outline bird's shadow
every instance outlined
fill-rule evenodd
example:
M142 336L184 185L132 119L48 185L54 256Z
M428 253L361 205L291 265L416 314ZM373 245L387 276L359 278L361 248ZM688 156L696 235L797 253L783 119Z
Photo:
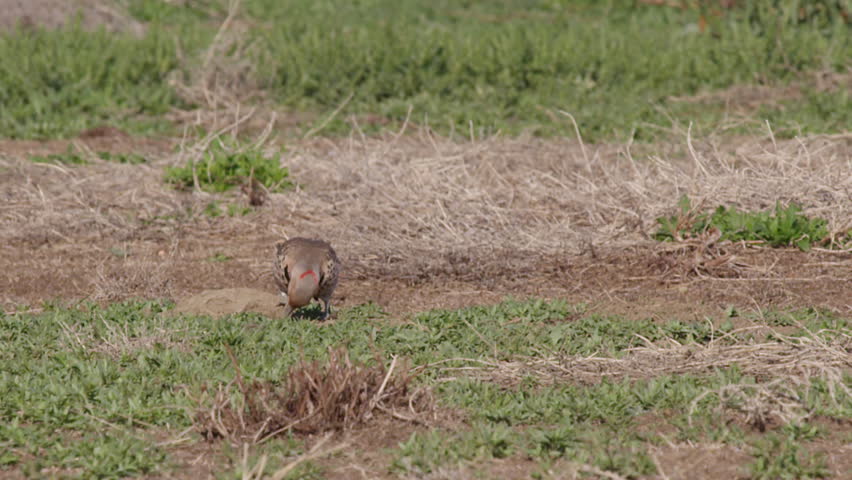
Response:
M303 307L296 310L291 314L290 318L297 320L304 320L323 321L323 316L322 307L317 304L311 304L313 305Z

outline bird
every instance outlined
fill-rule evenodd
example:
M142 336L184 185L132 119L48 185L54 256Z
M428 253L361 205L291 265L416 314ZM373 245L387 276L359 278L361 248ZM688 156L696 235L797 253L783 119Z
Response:
M308 304L316 298L323 306L321 319L327 318L330 311L332 295L337 285L341 268L341 264L334 250L328 242L317 239L295 237L288 240L277 242L273 267L273 277L282 297L280 304L285 305L285 316L291 316L295 310Z

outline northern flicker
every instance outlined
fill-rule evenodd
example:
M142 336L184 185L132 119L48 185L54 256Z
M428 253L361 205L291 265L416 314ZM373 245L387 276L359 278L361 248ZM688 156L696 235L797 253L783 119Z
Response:
M323 306L322 317L324 320L329 314L331 297L337 285L341 266L337 256L330 244L324 241L297 237L276 244L276 254L273 266L273 276L282 297L281 304L285 305L285 315L289 316L296 309L309 304L313 298L319 300Z

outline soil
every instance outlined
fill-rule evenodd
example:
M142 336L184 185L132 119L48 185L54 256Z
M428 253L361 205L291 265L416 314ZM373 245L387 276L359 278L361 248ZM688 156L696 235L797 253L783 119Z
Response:
M747 452L735 447L724 445L698 445L680 444L661 447L654 454L662 478L689 478L730 479L747 478L748 471L744 466L752 460L752 456Z
M705 316L718 316L731 305L742 312L760 308L823 308L848 313L852 307L850 298L852 263L847 255L819 252L805 253L788 249L741 249L738 256L755 270L770 269L768 274L730 278L688 276L682 279L669 278L658 264L661 253L651 245L629 251L601 251L595 257L567 255L559 259L533 257L523 274L501 262L499 258L476 258L476 274L450 263L436 264L413 277L411 265L377 266L355 258L342 258L345 269L334 300L336 307L348 307L373 301L395 316L436 308L453 308L500 301L509 296L516 298L537 297L566 299L571 302L589 304L589 310L638 318L653 318L663 320L703 321ZM190 235L178 233L179 251L169 252L176 240L167 237L146 239L144 230L139 239L107 238L87 242L83 250L79 241L57 241L36 236L9 246L0 252L0 262L8 267L0 273L0 287L7 310L21 304L36 306L43 301L61 299L119 300L136 297L173 298L184 311L208 314L224 314L248 309L266 314L276 312L277 294L269 269L275 236L267 234L225 238L209 238L197 229ZM221 263L211 259L220 253L232 258ZM231 289L239 287L244 298L234 297Z
M79 14L80 27L89 30L95 30L101 28L111 32L123 32L141 36L145 31L144 25L130 18L122 9L119 2L104 0L0 0L0 31L8 31L17 27L28 28L42 28L50 30L68 27Z
M55 299L111 301L135 297L175 298L188 311L221 314L248 308L252 302L232 301L231 292L221 292L221 304L215 303L211 290L241 287L258 290L254 310L273 312L275 289L269 274L273 243L281 238L276 224L289 224L288 231L310 230L315 218L294 210L281 216L280 194L248 217L209 217L197 214L190 219L168 218L210 202L211 198L175 191L161 184L159 167L118 165L96 160L92 165L73 167L28 162L27 156L63 152L75 144L89 151L135 152L154 158L171 158L174 140L133 138L116 129L106 126L85 132L73 141L0 141L0 191L7 200L5 227L0 230L7 246L0 251L0 261L7 266L0 274L1 299L7 310ZM640 318L702 320L732 306L742 310L774 308L820 307L842 312L852 311L852 252L811 251L730 245L723 247L736 260L712 270L696 268L693 252L638 238L630 246L610 245L552 248L547 251L468 247L442 248L432 252L371 251L372 244L333 242L345 265L335 302L339 308L372 301L398 316L431 308L451 308L499 301L508 296L559 298L590 304L590 309ZM247 199L232 196L221 202L241 203ZM201 300L192 297L207 290Z
M273 318L282 315L282 309L278 306L280 297L260 290L245 288L227 288L229 289L207 290L195 295L179 300L175 307L174 312L179 314L206 315L217 317L232 314L249 312L258 313Z
M671 101L678 102L700 104L722 104L731 114L751 114L766 106L773 107L784 103L801 99L812 89L821 92L844 91L852 88L852 74L823 71L804 75L787 85L735 85L725 89L712 91L684 97L670 97Z

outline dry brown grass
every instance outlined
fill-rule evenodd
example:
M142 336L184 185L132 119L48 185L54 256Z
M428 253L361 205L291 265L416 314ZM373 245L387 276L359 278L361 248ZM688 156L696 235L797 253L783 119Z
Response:
M254 114L261 110L275 118L275 108L265 107L263 101L267 95L259 85L256 78L257 63L254 59L255 53L247 32L256 25L245 19L242 13L242 0L228 0L226 13L220 24L216 34L205 50L200 61L188 57L179 49L179 60L184 67L170 76L169 83L186 102L198 106L192 110L175 109L166 117L180 124L201 127L208 131L215 131L250 113L244 120L235 126L254 130L257 123L250 120L262 116ZM185 72L189 72L188 79Z
M472 366L447 368L446 372L458 372L507 385L519 385L526 375L533 375L541 384L548 385L564 382L589 384L598 382L604 378L647 378L665 375L688 374L704 374L736 365L744 375L762 378L798 377L823 379L845 392L850 393L842 381L843 370L852 368L852 336L842 331L822 331L803 336L788 336L764 326L753 326L734 330L724 334L706 344L682 344L673 339L655 344L642 337L645 346L626 349L627 354L620 358L571 355L556 355L517 359L510 361L471 360ZM732 343L731 336L756 331L768 332L779 341Z
M419 135L380 139L353 138L343 143L315 142L317 148L295 148L290 162L296 179L310 179L309 189L274 198L272 202L293 216L304 217L309 231L338 240L347 256L373 260L372 265L403 263L411 265L411 274L452 264L475 270L485 258L498 258L505 265L523 265L527 256L576 254L591 246L628 247L644 241L656 230L655 218L672 212L680 195L688 194L698 203L733 205L748 211L771 208L776 201L801 203L806 214L826 217L834 233L852 227L852 202L848 202L852 183L852 159L848 146L852 137L819 138L781 142L750 142L737 148L711 143L696 144L689 138L684 156L634 158L630 148L606 145L582 147L574 142L551 142L495 138L458 145L420 131Z
M388 138L351 138L343 141L315 140L293 145L283 163L291 167L295 179L304 187L292 192L271 195L263 220L278 223L282 232L313 233L336 240L366 260L374 256L386 262L466 252L475 256L506 250L544 253L579 253L586 244L627 246L646 239L656 229L655 218L673 212L678 198L687 193L698 203L732 205L744 210L763 210L778 202L799 202L807 215L826 217L831 230L838 233L852 227L852 154L852 136L819 137L778 142L749 141L737 147L687 139L687 153L663 158L652 154L641 160L633 157L630 146L601 145L582 148L575 142L493 138L460 144L421 131ZM37 164L15 158L0 158L0 166L6 170L2 184L9 202L0 211L0 239L13 243L43 237L59 240L84 233L101 234L111 232L133 235L168 222L163 217L178 216L214 197L197 191L191 196L174 191L162 183L162 166L180 163L190 154L214 140L210 138L182 149L183 154L162 156L154 165L119 165L99 162L83 167Z
M120 165L91 158L91 165L69 166L30 163L26 157L36 144L7 142L0 157L0 194L7 200L0 208L0 242L32 252L59 244L64 253L90 256L94 264L110 256L109 248L129 242L151 254L176 243L176 259L188 255L186 244L220 245L248 259L257 276L265 274L271 246L279 237L298 235L329 239L346 263L345 276L355 279L386 275L412 280L444 276L473 280L529 273L530 266L563 261L567 256L607 249L611 252L653 244L649 237L656 229L655 218L675 212L677 199L687 193L695 204L735 206L745 211L772 208L776 201L801 203L807 215L825 217L835 235L852 228L852 136L848 134L779 141L772 138L732 141L686 139L686 144L649 146L581 145L574 141L490 138L461 143L434 136L425 129L372 138L356 135L344 140L314 139L291 144L282 160L300 186L289 192L272 195L248 217L211 218L201 213L209 201L248 204L241 192L218 194L175 191L162 182L163 169L196 157L217 135L186 141L176 154L163 149L150 153L150 165ZM742 268L729 255L729 244L713 244L711 250L697 249L696 261L674 258L677 277L690 270L710 276L737 276ZM254 148L277 150L271 122L254 143ZM833 278L849 276L849 253L838 255ZM213 133L228 133L252 116L247 113ZM15 254L19 269L43 269L43 264L25 265L26 255ZM122 292L103 292L105 296L118 299ZM77 290L93 290L83 284Z
M65 323L59 319L59 323L63 333L62 342L69 349L80 349L93 353L103 354L114 360L119 361L122 357L137 355L141 352L149 351L157 346L178 351L191 351L190 340L186 338L178 338L181 332L165 325L165 321L161 319L153 323L147 323L134 326L132 331L128 325L102 321L100 331L97 335L93 333L93 327L82 328L78 325Z
M109 302L125 300L130 292L140 298L149 299L167 299L172 298L171 259L165 254L160 258L139 260L126 257L121 265L111 268L101 264L97 270L97 279L94 283L90 300L98 302Z
M198 400L199 406L195 416L196 429L207 439L224 438L234 443L261 443L274 436L291 432L306 434L347 430L369 421L377 415L383 414L409 421L418 421L422 410L431 407L431 396L411 387L412 376L407 368L398 365L395 356L387 369L379 358L372 366L352 363L346 349L330 350L327 361L302 362L292 368L280 386L264 381L244 382L238 368L236 380L225 386L219 386L213 394L203 393ZM232 353L232 360L236 367L236 361Z
M693 410L705 397L714 396L720 400L720 407L742 415L746 423L762 431L770 424L801 422L812 414L797 391L813 386L813 380L822 380L829 390L830 398L837 404L839 398L850 398L852 392L842 377L852 371L852 338L847 331L828 331L810 332L803 336L788 336L761 325L735 330L724 334L706 344L682 344L672 339L657 345L644 338L645 346L628 349L627 354L620 358L570 355L557 355L516 359L509 361L485 360L469 360L469 366L444 368L445 373L454 377L462 375L513 387L520 385L525 379L534 378L542 385L573 383L592 384L607 378L654 378L666 375L704 375L736 366L743 375L755 378L757 383L748 382L707 390L692 402ZM734 335L757 330L768 332L778 340L770 342L731 342Z

